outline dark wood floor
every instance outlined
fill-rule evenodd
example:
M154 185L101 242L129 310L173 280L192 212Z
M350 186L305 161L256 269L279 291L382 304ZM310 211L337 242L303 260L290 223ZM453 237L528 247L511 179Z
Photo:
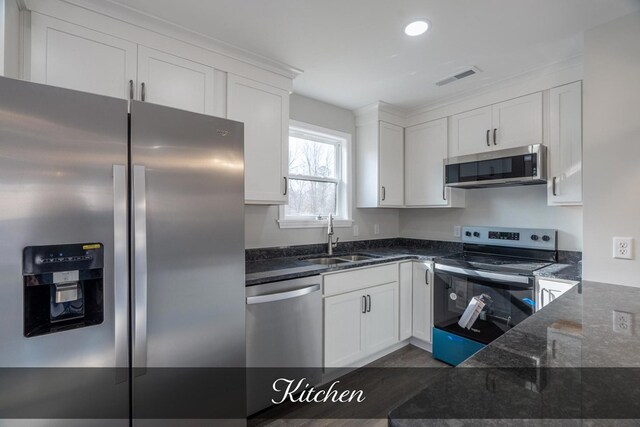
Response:
M248 420L248 426L334 426L338 427L365 426L383 427L387 425L387 415L389 411L407 400L424 388L438 376L438 369L420 371L420 375L414 375L410 372L405 375L383 375L387 371L376 368L412 368L416 367L439 368L448 368L449 366L434 359L430 353L412 345L409 345L373 362L365 367L351 372L339 378L341 386L349 390L360 389L373 391L371 398L361 404L365 405L369 402L378 406L367 408L366 413L374 415L369 419L348 419L348 415L353 408L346 405L327 411L325 407L313 413L313 417L309 417L309 407L302 404L283 404L266 410Z

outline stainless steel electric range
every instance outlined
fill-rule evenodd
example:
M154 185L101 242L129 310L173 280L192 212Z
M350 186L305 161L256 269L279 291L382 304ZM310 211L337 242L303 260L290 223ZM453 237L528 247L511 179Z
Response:
M463 252L435 259L433 354L435 358L456 366L476 352L534 313L536 309L535 271L557 261L557 230L490 227L462 227ZM468 315L463 318L466 310Z

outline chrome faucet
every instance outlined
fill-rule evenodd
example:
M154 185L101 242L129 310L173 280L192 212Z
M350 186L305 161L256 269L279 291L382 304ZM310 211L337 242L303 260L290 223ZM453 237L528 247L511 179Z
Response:
M328 219L328 255L333 255L333 249L336 248L339 240L337 237L334 243L333 239L334 232L333 227L333 218L332 214L329 214Z

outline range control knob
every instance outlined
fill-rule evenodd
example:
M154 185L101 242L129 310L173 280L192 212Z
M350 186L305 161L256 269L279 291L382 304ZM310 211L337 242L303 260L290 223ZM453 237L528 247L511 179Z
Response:
M531 240L536 241L538 241L539 237L538 236L534 234L535 235L531 235Z
M466 231L465 234L465 236L469 237L473 234L469 231Z
M476 231L476 232L473 233L473 236L477 238L481 237L480 236L480 233Z
M546 242L550 241L552 239L547 235L543 235L542 238L543 241Z

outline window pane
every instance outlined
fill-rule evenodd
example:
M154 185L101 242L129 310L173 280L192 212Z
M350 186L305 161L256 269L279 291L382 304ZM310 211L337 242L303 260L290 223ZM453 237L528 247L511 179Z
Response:
M312 141L292 136L289 140L289 173L295 175L302 175L322 177L336 178L337 173L336 168L336 145Z
M325 216L331 213L336 215L336 200L337 184L328 182L319 182L293 179L289 179L289 199L288 204L285 208L285 216L311 216L315 217L319 215Z

